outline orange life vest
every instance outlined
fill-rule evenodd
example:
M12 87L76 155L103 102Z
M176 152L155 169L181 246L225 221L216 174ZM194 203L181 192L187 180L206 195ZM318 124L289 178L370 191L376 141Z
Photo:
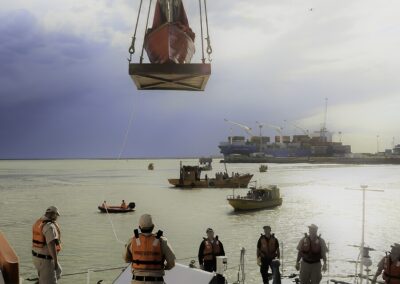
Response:
M397 266L397 261L395 262L393 262L390 256L391 255L387 256L386 256L384 260L383 270L384 270L382 276L386 283L395 284L400 284L400 266Z
M321 258L322 260L321 245L321 241L320 237L317 237L317 239L313 241L311 239L307 234L303 240L303 245L301 251L303 260L310 263L319 262Z
M260 238L261 245L260 250L264 257L274 258L277 256L277 252L278 244L276 239L272 233L271 238L267 239L268 238L264 235L263 234Z
M56 251L58 252L62 249L61 244L61 233L59 225L55 221L47 220L42 220L40 217L34 224L32 228L33 235L32 242L32 247L35 248L43 248L46 244L47 246L45 237L43 233L43 226L48 223L51 223L55 225L58 235L58 239L55 240L56 246Z
M203 260L208 261L212 260L217 256L221 254L220 244L218 239L214 239L214 242L210 242L208 239L204 239L204 245L203 256Z
M133 236L130 248L133 258L132 263L132 270L164 270L164 258L162 254L160 236L155 234L145 235L142 233L137 236Z

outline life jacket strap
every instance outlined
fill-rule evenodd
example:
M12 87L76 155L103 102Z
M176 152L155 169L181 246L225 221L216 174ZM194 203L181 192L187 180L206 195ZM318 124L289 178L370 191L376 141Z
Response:
M133 262L132 263L138 264L142 264L157 265L161 265L165 262L161 261L153 260L141 260L135 259L131 261Z

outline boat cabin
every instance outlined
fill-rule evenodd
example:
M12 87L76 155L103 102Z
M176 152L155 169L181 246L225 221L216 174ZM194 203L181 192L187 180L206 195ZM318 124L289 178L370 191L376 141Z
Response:
M269 185L268 187L264 188L258 188L252 187L248 192L246 198L253 199L268 200L272 200L279 199L280 197L280 192L279 188L275 185Z
M198 166L182 166L180 170L180 180L188 180L199 181L201 176L201 168Z

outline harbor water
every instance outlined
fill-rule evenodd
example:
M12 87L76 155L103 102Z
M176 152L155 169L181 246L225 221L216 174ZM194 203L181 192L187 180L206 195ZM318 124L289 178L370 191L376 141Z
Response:
M240 213L235 213L226 200L226 196L232 194L233 189L202 189L184 190L171 188L166 179L179 176L179 160L173 159L157 160L48 160L26 161L0 161L0 229L7 237L20 258L20 271L23 278L35 277L31 253L31 226L36 219L41 216L49 205L56 205L61 211L60 222L64 249L59 256L64 274L83 273L64 277L59 283L87 283L87 269L107 269L125 266L122 257L125 243L131 236L141 213L151 213L157 228L163 230L175 252L180 263L187 264L197 256L198 248L207 227L212 227L224 245L228 260L227 276L230 282L236 281L241 247L246 248L246 283L262 283L256 262L256 243L264 225L270 225L280 242L283 250L283 268L286 275L295 272L296 245L307 230L307 225L314 223L320 227L319 231L330 247L329 260L329 274L338 277L354 273L355 264L347 261L357 259L358 250L350 245L361 244L362 193L350 188L359 188L360 184L368 184L371 188L385 190L381 192L366 192L366 244L376 249L371 254L374 270L377 262L392 243L400 240L399 222L400 210L400 166L386 165L320 165L298 164L269 164L267 173L258 173L259 164L227 164L228 172L253 173L258 185L276 184L280 187L283 198L282 206L274 209ZM136 203L136 211L132 213L108 215L99 213L97 207L105 199L109 205L119 205L122 199ZM101 279L110 284L119 273L119 269L90 273L90 283L96 283ZM206 172L209 177L224 170L224 165L214 160L212 172ZM247 189L234 189L234 195L246 194ZM183 164L196 165L198 160L183 160ZM154 171L147 170L147 165L154 162Z

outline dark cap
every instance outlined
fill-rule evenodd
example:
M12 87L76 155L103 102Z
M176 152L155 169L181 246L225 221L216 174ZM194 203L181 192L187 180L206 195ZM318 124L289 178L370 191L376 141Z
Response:
M264 227L263 225L263 229L270 229L271 231L271 227L269 225L265 225Z

